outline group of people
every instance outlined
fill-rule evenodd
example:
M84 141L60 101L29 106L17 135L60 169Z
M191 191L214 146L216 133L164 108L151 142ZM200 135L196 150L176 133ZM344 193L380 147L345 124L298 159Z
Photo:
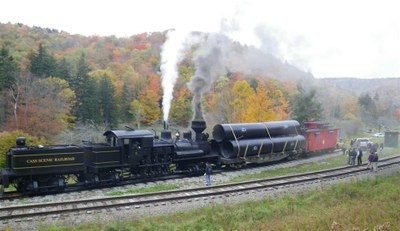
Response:
M353 166L356 165L356 159L357 161L357 165L362 165L363 155L363 150L359 147L353 147L351 146L348 150L345 145L346 144L343 144L342 149L343 155L347 155L348 157L348 164ZM373 147L369 148L368 164L368 168L375 173L378 169L378 161L379 159L378 152L377 148ZM379 147L381 154L383 154L383 145L382 143Z

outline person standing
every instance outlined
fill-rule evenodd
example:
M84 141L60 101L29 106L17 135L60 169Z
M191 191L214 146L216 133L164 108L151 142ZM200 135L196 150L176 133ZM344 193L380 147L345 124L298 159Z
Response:
M208 162L206 162L205 172L204 174L206 182L206 186L210 186L211 185L211 181L212 165Z
M378 171L378 160L379 162L378 152L375 152L374 154L374 158L372 163L373 171L376 172Z
M356 148L352 148L349 154L350 160L350 165L355 165L355 161L357 154L357 153L355 149Z
M357 165L362 165L362 159L363 153L361 149L362 148L358 148L357 157Z
M377 152L371 152L371 153L368 158L370 165L370 170L374 172L377 172L378 168L378 162L379 158Z
M344 156L345 154L346 156L346 150L347 148L345 143L343 143L341 148Z

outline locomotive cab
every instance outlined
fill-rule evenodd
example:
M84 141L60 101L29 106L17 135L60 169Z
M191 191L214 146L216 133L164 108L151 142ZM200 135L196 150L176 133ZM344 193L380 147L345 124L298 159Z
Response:
M146 130L131 130L127 131L121 130L116 130L112 131L108 131L104 133L107 141L111 147L119 147L123 156L123 162L129 163L130 162L135 162L142 150L151 149L153 146L154 135L150 131Z

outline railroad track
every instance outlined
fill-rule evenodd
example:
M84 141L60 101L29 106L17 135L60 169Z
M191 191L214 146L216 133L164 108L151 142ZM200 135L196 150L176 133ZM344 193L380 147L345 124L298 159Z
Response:
M0 225L10 225L14 223L28 222L49 220L66 219L69 217L90 216L94 216L103 211L108 212L116 210L131 210L136 211L144 208L149 209L152 207L172 206L188 203L195 201L199 203L219 197L232 197L263 191L271 191L284 187L297 187L318 182L340 179L353 176L357 174L362 174L370 171L365 164L360 166L349 166L326 170L294 175L244 182L189 189L167 191L152 193L88 199L76 201L68 201L52 203L34 204L4 207L0 209ZM379 171L400 165L400 156L380 160L379 165Z
M3 200L9 200L18 199L26 197L42 196L43 195L57 194L66 193L77 192L94 189L99 189L113 187L121 186L130 185L141 183L145 183L149 182L160 181L176 179L180 179L184 177L187 177L187 175L179 174L173 174L175 175L170 175L150 178L148 179L135 179L122 181L114 184L110 185L95 186L86 188L79 186L71 185L69 186L63 191L47 193L45 192L37 194L31 195L25 195L16 191L12 191L0 193L0 201Z
M80 186L70 185L65 188L64 191L54 192L48 193L44 192L41 194L29 195L25 195L16 191L0 192L0 201L19 199L21 198L39 196L48 194L52 194L69 193L82 191L94 189L99 189L120 186L132 185L140 183L144 183L177 179L182 179L190 176L187 174L178 173L176 174L151 178L147 179L138 179L126 180L116 183L112 185L108 185L86 188ZM297 159L299 160L285 161L279 161L271 163L252 165L248 165L240 170L245 170L261 168L268 166L273 165L277 167L284 167L289 164L294 163L304 159ZM212 174L217 174L222 172L241 171L237 169L227 169L221 170L215 169ZM316 155L310 158L315 158L320 155Z

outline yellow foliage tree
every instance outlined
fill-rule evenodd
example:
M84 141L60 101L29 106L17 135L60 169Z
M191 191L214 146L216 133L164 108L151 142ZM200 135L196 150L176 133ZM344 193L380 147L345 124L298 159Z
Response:
M242 121L245 122L262 122L276 120L278 116L274 112L274 102L269 99L267 93L268 93L266 87L262 84L258 84L255 94L251 95L248 97L246 102L248 106L244 114Z
M139 99L140 104L142 107L143 111L142 118L142 122L147 125L149 125L160 119L161 113L161 111L159 103L160 97L155 91L151 90L145 90L141 95Z
M232 115L232 121L230 122L243 122L245 118L245 114L248 107L249 100L248 99L255 94L253 89L251 87L247 81L243 80L240 80L236 82L235 83L231 91L231 93L232 91L230 104L233 110Z
M286 98L284 94L284 87L278 85L275 81L271 80L267 80L265 84L263 85L266 87L266 91L268 96L268 98L272 103L272 108L273 112L275 115L275 120L284 120L288 118L289 116L289 102Z

